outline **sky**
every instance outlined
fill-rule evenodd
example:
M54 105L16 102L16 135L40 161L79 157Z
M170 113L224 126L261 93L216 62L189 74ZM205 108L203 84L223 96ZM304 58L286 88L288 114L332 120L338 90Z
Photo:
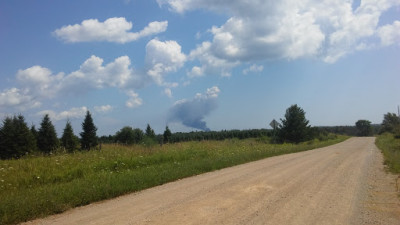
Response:
M34 125L38 128L44 115L48 113L60 137L67 120L71 121L75 133L79 134L86 110L91 112L99 135L112 135L125 126L144 129L148 123L158 133L162 133L167 125L174 132L208 130L268 128L271 120L283 118L287 108L296 103L306 112L306 117L312 126L354 125L357 120L365 119L377 124L382 122L384 113L396 112L400 101L400 0L278 0L103 0L67 1L41 0L1 0L0 5L0 117L23 114L29 126Z

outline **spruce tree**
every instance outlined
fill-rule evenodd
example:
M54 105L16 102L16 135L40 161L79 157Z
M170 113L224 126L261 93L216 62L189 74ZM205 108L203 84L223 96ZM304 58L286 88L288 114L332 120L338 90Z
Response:
M35 139L36 143L37 141L38 135L38 131L36 129L35 125L32 125L30 130L32 134Z
M48 114L46 114L43 118L41 124L39 131L38 130L37 146L39 150L45 153L49 153L57 148L59 144L59 142L54 126L51 121Z
M285 115L285 119L281 119L282 124L279 126L278 133L279 140L293 143L297 143L305 141L312 139L311 134L311 127L308 125L309 121L305 117L305 113L303 109L299 107L295 104L287 109Z
M1 159L5 159L12 158L14 153L14 149L16 148L14 138L15 128L13 125L13 119L9 117L6 117L3 121L2 127L0 129L0 157Z
M150 138L155 138L155 133L153 129L151 128L149 124L147 124L146 131L145 130L145 135Z
M78 137L75 136L70 121L67 121L66 125L63 131L63 134L61 139L62 145L68 152L72 152L77 148L78 144Z
M96 133L97 129L93 122L92 116L91 115L89 111L87 111L84 121L82 124L82 130L84 130L80 133L81 139L81 149L84 150L89 150L97 146L98 144L97 136Z
M16 129L16 135L15 142L17 142L18 149L17 153L18 155L17 157L21 156L32 151L36 149L36 142L35 138L31 132L25 121L24 117L21 115L17 116L19 117L14 117L15 122L14 122Z
M167 125L166 128L163 134L163 139L164 143L168 143L170 141L172 134L169 128L168 127Z
M3 159L14 158L18 158L34 150L36 143L34 138L27 125L23 116L19 114L19 116L10 117L6 117L4 121L3 120L3 125L0 129L0 158Z

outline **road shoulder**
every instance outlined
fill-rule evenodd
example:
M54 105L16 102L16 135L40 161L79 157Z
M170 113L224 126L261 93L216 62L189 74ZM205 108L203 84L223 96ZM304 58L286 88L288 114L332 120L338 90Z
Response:
M398 186L400 183L396 185L399 176L390 173L385 170L385 166L383 164L383 156L380 150L375 145L370 154L373 154L368 170L368 174L366 178L366 184L364 192L363 205L358 224L400 224L400 202Z

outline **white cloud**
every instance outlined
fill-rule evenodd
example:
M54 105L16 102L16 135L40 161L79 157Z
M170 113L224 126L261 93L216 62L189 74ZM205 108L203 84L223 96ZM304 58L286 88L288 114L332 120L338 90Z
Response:
M252 64L251 66L243 70L243 74L246 75L250 73L258 73L263 71L264 67L261 65Z
M395 44L400 45L400 21L394 21L393 24L389 25L382 26L378 31L378 36L380 37L382 45L387 46Z
M400 5L400 0L362 0L359 6L354 9L352 0L308 0L304 1L292 0L273 1L269 0L264 1L254 0L245 1L239 0L156 0L160 6L167 5L172 12L183 13L191 10L204 9L230 16L224 24L212 27L209 31L213 36L212 40L206 41L190 52L189 59L201 63L192 68L187 75L191 77L201 76L205 74L216 73L224 76L229 75L232 68L241 63L246 63L263 60L274 60L278 59L291 60L302 58L318 58L326 62L333 63L346 55L356 51L370 49L379 34L383 45L394 45L398 39L398 26L396 22L381 28L379 26L379 20L382 14L392 7Z
M115 42L120 43L124 43L134 41L144 37L160 33L166 31L168 25L168 21L155 21L150 23L142 30L138 32L129 32L132 28L132 22L128 22L124 17L116 17L107 19L103 22L100 22L96 19L83 20L81 24L70 25L57 29L53 32L55 36L66 42L79 42L102 41Z
M193 67L192 67L191 71L186 74L190 77L200 77L204 75L204 69L203 67L195 66Z
M216 86L211 87L213 88L208 88L206 92L206 93L205 97L204 95L201 95L202 98L217 98L220 91L220 89Z
M165 85L164 78L165 74L172 72L175 72L183 66L186 60L186 56L181 50L181 46L175 41L167 41L163 42L156 39L153 39L147 43L146 48L146 54L145 59L147 70L147 75L153 79L156 84L161 85Z
M164 93L167 97L172 98L172 90L169 88L165 88L164 91Z
M144 82L143 79L145 78L140 75L135 73L131 67L130 69L131 62L128 56L122 56L117 58L112 62L104 66L103 65L103 59L93 55L88 59L81 65L79 70L73 72L65 77L63 86L69 90L70 88L79 86L79 88L86 89L82 86L88 87L95 88L99 89L109 87L123 88L131 85L134 80L140 82L135 82L135 85L140 85Z
M42 116L46 114L48 114L51 119L55 121L57 121L71 119L83 118L88 110L88 108L84 106L82 107L76 108L72 108L68 110L57 113L57 112L50 110L44 110L37 113L37 115Z
M99 90L107 88L116 88L128 93L129 101L129 106L139 106L142 100L139 97L132 101L132 96L128 90L138 89L142 88L152 80L143 73L137 73L131 66L131 62L128 56L122 56L107 64L103 65L103 59L93 55L82 64L79 69L68 74L62 73L54 74L50 69L39 66L34 66L17 72L16 77L18 84L18 88L7 89L0 93L0 108L6 107L13 108L23 110L39 106L42 101L68 95L78 96L92 90ZM169 87L176 87L175 83L171 83Z
M140 104L141 106L143 102L142 100L137 93L136 93L132 90L127 91L126 93L129 97L129 98L126 102L126 106L129 108L135 108L140 106Z
M231 75L230 70L239 64L239 61L231 62L226 59L218 57L212 53L212 44L209 42L204 42L195 49L190 52L189 57L190 60L198 60L202 64L200 67L195 65L187 75L190 77L198 77L203 76L206 74L218 74L227 77Z
M10 89L6 89L2 92L0 94L0 109L5 111L11 108L16 108L20 110L24 110L26 109L39 107L41 104L41 102L34 99L34 97L25 92L24 91L17 88L12 88Z
M103 105L101 106L94 106L94 110L99 113L105 113L109 112L113 110L113 107L110 105Z
M30 92L28 93L34 94L45 97L52 97L57 91L57 86L54 85L58 83L64 78L63 73L53 75L49 69L39 66L34 66L27 69L18 71L16 76L19 83L24 87L25 91Z

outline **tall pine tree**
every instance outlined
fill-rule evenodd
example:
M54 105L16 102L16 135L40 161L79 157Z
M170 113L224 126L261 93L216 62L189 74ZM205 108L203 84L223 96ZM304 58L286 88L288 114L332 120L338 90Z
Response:
M166 128L163 134L163 139L164 143L168 143L170 141L172 134L168 126L166 126Z
M64 129L63 134L61 139L61 143L64 148L69 152L73 152L77 147L79 143L79 139L74 134L73 129L69 120L68 120Z
M19 115L12 118L10 117L6 117L0 130L0 159L14 158L18 158L22 156L31 151L35 150L35 143L36 145L35 139L28 127L23 116Z
M96 133L97 129L93 122L92 116L91 115L89 111L87 111L84 121L82 124L82 130L84 130L80 133L81 139L81 149L84 150L89 150L97 146L98 145L98 141Z
M54 150L58 147L59 143L56 132L54 126L51 121L48 114L46 114L42 120L40 128L38 132L37 145L38 149L43 152L48 153L49 153Z
M278 133L279 138L283 141L295 143L306 141L312 139L311 132L311 127L308 125L309 121L305 117L305 113L303 109L299 107L295 104L287 109L285 115L285 119L281 119L282 125L279 126Z
M145 135L150 138L155 138L155 133L153 129L151 128L149 124L147 124L146 131L145 130Z

